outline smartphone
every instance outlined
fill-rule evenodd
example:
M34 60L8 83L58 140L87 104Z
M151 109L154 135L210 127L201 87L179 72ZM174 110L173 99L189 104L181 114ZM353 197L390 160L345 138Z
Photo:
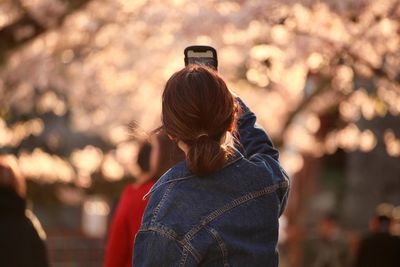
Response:
M212 47L208 46L204 46L197 45L193 46L190 46L185 48L184 53L185 59L184 57L185 65L186 66L192 64L200 65L204 65L214 69L215 70L217 70L218 66L217 54L216 50Z

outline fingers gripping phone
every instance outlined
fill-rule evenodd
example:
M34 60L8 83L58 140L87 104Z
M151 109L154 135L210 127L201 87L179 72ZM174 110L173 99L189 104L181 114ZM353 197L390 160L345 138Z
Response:
M196 45L194 46L190 46L186 48L185 47L184 53L185 59L184 57L185 65L186 66L192 64L200 65L204 65L212 68L217 71L218 65L217 54L216 50L212 47L208 46L202 46Z

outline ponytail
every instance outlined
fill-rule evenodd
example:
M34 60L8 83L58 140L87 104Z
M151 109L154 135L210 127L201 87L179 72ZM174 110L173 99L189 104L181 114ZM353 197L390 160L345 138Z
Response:
M221 168L224 164L228 155L227 150L220 145L219 140L217 141L212 139L206 135L202 135L194 141L189 147L187 155L187 163L190 170L195 174L200 176L204 176L212 173L216 171Z

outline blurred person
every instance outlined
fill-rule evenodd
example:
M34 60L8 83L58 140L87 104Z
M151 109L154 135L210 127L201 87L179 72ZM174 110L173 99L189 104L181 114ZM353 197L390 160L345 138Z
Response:
M313 237L306 241L303 266L310 267L342 267L349 266L350 260L349 245L338 223L336 215L332 214L328 214L318 221L318 233L316 237Z
M11 156L0 155L0 249L0 265L10 267L44 267L48 266L48 262L46 248L43 240L45 236L44 232L39 222L32 212L26 208L26 183L18 168L15 158Z
M176 165L160 178L149 193L151 197L143 217L143 222L135 240L133 263L134 267L149 266L265 266L274 267L278 266L277 242L278 238L278 219L285 208L289 183L288 179L278 160L279 154L263 129L256 124L256 117L242 101L231 93L218 73L207 67L191 65L173 74L166 84L162 98L162 117L163 127L166 132L186 154L186 160ZM229 137L238 128L239 139L235 145L242 148L244 155L235 148Z
M184 155L177 147L164 133L160 132L152 137L150 142L143 142L139 149L137 161L142 173L138 178L136 183L128 185L124 189L119 202L110 228L104 263L104 267L125 267L132 266L132 257L134 237L139 229L144 211L148 200L143 199L144 195L149 191L159 177L171 167L178 162L184 159Z
M371 220L369 226L371 231L363 237L359 245L356 258L356 267L374 267L378 266L387 267L400 267L400 240L398 237L391 235L390 230L392 219L385 215L377 215Z

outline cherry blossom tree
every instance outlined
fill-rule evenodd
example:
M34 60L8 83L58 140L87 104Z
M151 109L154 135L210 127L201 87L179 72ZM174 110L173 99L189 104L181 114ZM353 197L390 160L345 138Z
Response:
M392 177L398 176L399 170L394 168L400 154L400 130L397 125L400 111L400 0L370 1L316 1L210 0L197 2L184 0L155 1L91 0L5 0L0 3L0 151L17 155L23 171L27 177L41 183L59 182L72 183L79 187L90 188L95 175L99 173L107 180L116 181L128 175L137 173L137 168L132 164L138 140L160 124L160 98L164 84L171 74L183 66L183 49L190 44L206 44L214 46L218 50L220 71L227 80L230 87L244 98L258 115L260 124L265 127L281 151L281 161L293 177L298 177L312 162L343 149L354 163L359 154L366 157L362 164L349 170L349 188L354 188L359 173L363 173L365 181L376 179L360 171L360 167L373 165L367 155L377 155L391 163L384 168L393 169ZM299 193L294 189L293 203L301 203ZM360 203L349 197L350 203Z

